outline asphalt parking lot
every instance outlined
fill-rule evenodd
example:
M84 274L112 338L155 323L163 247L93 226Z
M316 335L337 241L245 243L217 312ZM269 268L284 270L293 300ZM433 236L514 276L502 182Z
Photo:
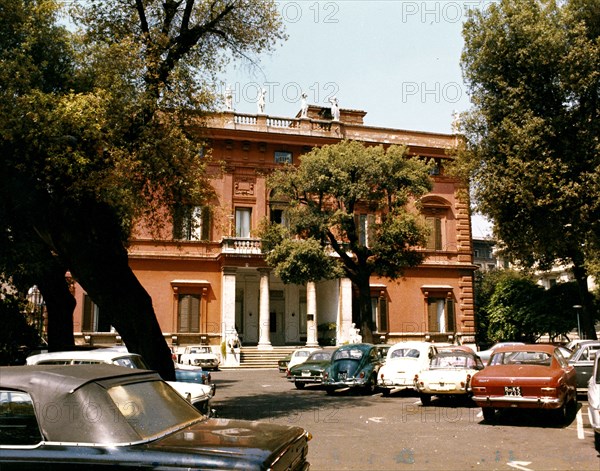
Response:
M577 417L567 425L557 425L547 414L513 411L500 417L497 424L489 425L483 422L480 409L469 401L434 400L430 407L423 407L414 393L397 393L387 397L377 394L367 396L350 392L340 392L330 396L314 386L299 391L276 369L217 370L212 376L218 390L212 404L219 417L266 421L303 427L312 433L309 456L312 470L390 470L395 469L430 470L492 470L513 469L537 471L542 470L600 470L600 453L595 449L593 431L588 424L586 398L581 395Z

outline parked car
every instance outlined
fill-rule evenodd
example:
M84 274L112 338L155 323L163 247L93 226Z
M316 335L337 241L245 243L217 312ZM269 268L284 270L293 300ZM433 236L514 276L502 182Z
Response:
M297 389L303 389L308 384L321 384L323 381L323 374L330 363L333 352L333 350L320 349L311 353L307 360L288 369L286 376L289 382L293 382Z
M568 359L569 365L573 366L577 373L577 387L579 393L583 394L587 391L589 380L593 376L594 362L600 350L600 341L589 341L577 344L571 355Z
M384 396L388 396L393 390L414 389L415 387L414 380L415 376L428 367L430 359L437 353L437 349L431 342L410 341L397 343L391 346L388 350L384 365L379 369L377 381L377 386Z
M503 346L524 345L524 342L498 342L488 349L482 351L476 352L482 361L484 365L487 365L492 354L496 349Z
M207 418L190 405L154 372L106 364L51 365L0 367L0 469L8 471L26 469L62 470L103 469L189 469L308 470L307 458L309 435L303 428L249 421Z
M589 379L587 391L588 409L588 414L590 423L594 431L595 443L596 449L600 451L600 355L596 355L594 363L593 375Z
M92 350L52 352L39 354L30 356L26 360L27 365L66 365L89 364L112 364L130 368L134 368L148 370L148 367L140 355L128 352L121 349L109 348ZM168 381L171 386L185 398L189 398L189 401L199 410L203 413L210 415L212 412L210 408L210 401L215 393L215 386L206 384L196 384L192 381L178 381ZM196 372L193 377L198 378L198 374Z
M315 351L319 350L321 348L313 347L304 347L295 350L292 354L287 366L288 370L294 366L302 363L306 361L311 354Z
M212 351L211 346L201 345L199 346L185 346L182 353L179 354L178 363L186 365L198 366L203 368L217 370L220 362L219 357Z
M497 348L490 359L488 366L474 375L471 381L474 401L481 407L485 421L489 423L494 421L496 409L508 408L546 409L554 412L562 423L577 410L577 381L575 368L568 364L556 346L544 344L506 346Z
M368 393L373 393L377 386L377 374L383 362L380 353L379 347L375 345L364 343L350 344L339 347L333 352L330 364L325 371L323 375L323 385L327 393L330 394L339 389L348 388L359 388Z
M432 396L447 396L468 397L471 393L471 379L478 371L484 368L482 361L473 351L467 351L461 348L453 349L446 349L434 355L429 364L429 368L423 371L415 376L415 387L419 393L422 404L427 407L431 402Z
M289 353L282 358L278 360L278 368L279 372L286 373L288 368L289 361L291 360L292 354L293 353Z

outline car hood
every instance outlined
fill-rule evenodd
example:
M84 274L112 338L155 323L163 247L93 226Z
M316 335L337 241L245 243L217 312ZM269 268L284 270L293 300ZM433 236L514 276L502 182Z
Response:
M322 361L308 362L308 361L301 364L296 365L292 367L294 371L306 370L315 369L322 369L328 366L331 363L328 361Z
M227 461L247 464L244 468L254 467L253 462L257 468L267 459L272 460L286 448L307 433L303 428L252 421L244 421L224 419L208 419L201 422L194 424L168 436L151 443L149 447L163 452L186 453L192 461L196 455L211 461L220 462Z
M212 395L212 388L208 385L187 382L173 381L166 382L174 389L183 397L187 397L189 393L193 403L197 401L204 398L210 398Z

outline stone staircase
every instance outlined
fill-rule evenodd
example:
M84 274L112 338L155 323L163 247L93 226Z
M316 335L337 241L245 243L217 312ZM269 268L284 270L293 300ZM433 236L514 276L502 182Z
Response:
M298 348L302 346L277 346L267 350L260 350L255 346L245 346L241 348L240 355L240 364L239 368L278 368L278 361Z

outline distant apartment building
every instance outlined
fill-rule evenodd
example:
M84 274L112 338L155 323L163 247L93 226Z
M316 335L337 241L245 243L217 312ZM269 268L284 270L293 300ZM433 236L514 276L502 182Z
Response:
M285 164L297 165L311 148L339 142L344 139L361 141L371 145L406 145L412 154L435 162L433 190L419 201L422 215L432 229L430 240L422 250L427 257L420 266L409 269L397 280L372 277L371 282L374 334L376 339L387 342L415 339L474 341L473 282L474 265L468 202L459 196L464 183L445 173L446 163L452 158L448 151L458 143L455 135L372 127L364 124L365 111L308 106L294 118L271 117L265 114L243 114L230 110L209 117L204 125L193 129L211 151L213 163L208 168L215 196L202 207L180 208L171 227L158 239L140 229L130 244L130 266L151 297L160 326L168 341L180 345L198 343L218 345L236 332L243 345L267 349L274 346L314 344L318 334L328 327L335 343L340 344L349 341L355 333L355 295L350 279L343 278L304 285L285 285L267 265L255 231L263 218L282 223L285 218L286 202L272 195L266 184L268 174ZM75 332L78 339L98 344L116 337L91 298L77 285L76 294ZM367 225L371 215L364 213L358 219Z

